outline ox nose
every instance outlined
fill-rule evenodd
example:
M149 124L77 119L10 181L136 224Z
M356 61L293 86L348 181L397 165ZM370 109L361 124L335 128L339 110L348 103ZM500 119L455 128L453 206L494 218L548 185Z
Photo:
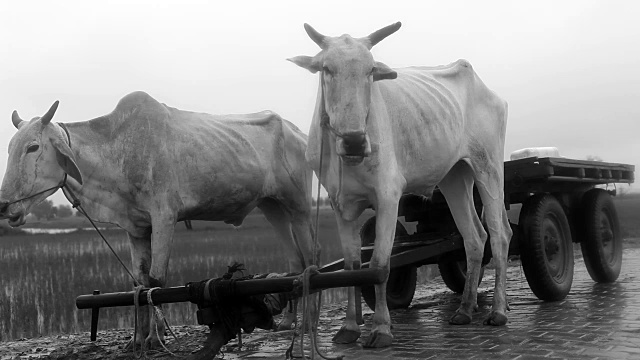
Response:
M364 133L351 133L342 135L343 141L343 146L347 156L364 156L367 145L366 134Z
M7 211L8 210L9 202L0 201L0 216L4 215Z

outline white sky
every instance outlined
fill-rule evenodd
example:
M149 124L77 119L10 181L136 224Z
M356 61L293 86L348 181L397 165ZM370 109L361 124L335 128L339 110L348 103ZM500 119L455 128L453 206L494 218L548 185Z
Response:
M519 148L537 146L557 146L564 156L583 159L588 155L598 155L606 161L629 163L640 169L640 2L634 1L352 1L91 1L0 1L0 173L5 173L8 143L15 130L9 118L15 108L25 120L42 115L56 99L62 102L53 121L72 122L91 119L110 112L121 97L135 90L144 90L160 101L177 108L218 114L254 112L271 108L308 133L317 89L317 77L284 59L298 55L315 55L319 49L307 36L302 25L307 21L323 34L334 36L348 33L357 38L397 21L402 21L402 28L373 48L375 59L393 67L446 64L461 58L469 60L485 83L510 103L505 156ZM55 194L54 202L63 203L60 194Z

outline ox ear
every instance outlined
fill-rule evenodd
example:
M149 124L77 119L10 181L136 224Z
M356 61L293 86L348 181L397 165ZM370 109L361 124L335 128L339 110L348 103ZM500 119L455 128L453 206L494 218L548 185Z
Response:
M56 152L56 157L58 163L68 175L75 179L78 183L82 185L83 181L82 176L77 165L75 157L71 149L64 139L61 134L57 134L52 140L52 144Z
M12 122L16 129L20 129L25 123L25 121L20 118L16 110L14 110L12 114Z
M320 64L316 61L314 57L306 56L297 56L292 58L288 58L287 60L290 61L299 66L306 69L315 74L317 72L322 70Z
M373 79L374 81L390 79L396 79L397 77L397 72L392 69L385 64L380 62L376 62L375 64L375 68L373 72Z

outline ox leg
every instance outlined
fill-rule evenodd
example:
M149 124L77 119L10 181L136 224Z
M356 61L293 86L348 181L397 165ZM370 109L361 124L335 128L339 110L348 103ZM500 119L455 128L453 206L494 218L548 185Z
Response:
M449 322L456 325L467 324L471 323L472 313L477 310L477 287L479 280L482 259L487 235L473 205L473 186L474 182L472 169L464 162L458 162L450 171L440 184L438 185L446 199L457 227L463 238L466 255L467 267L467 275L460 306Z
M361 259L360 253L361 245L357 231L357 222L354 220L345 220L340 212L336 211L336 216L338 232L341 241L344 258L344 269L348 271L360 267ZM345 320L341 328L332 339L333 343L346 344L355 342L361 336L361 329L357 322L355 287L347 287L348 296L348 300ZM334 206L334 209L338 208Z
M507 324L506 311L508 307L506 292L506 276L509 243L512 235L512 231L508 221L506 209L504 204L503 181L501 174L503 174L502 161L500 160L498 165L495 166L495 171L482 173L477 178L477 184L484 208L484 215L490 238L493 260L496 267L495 285L492 308L492 312L485 321L485 324L498 326Z
M272 199L264 199L258 206L265 216L268 221L273 227L277 234L290 252L291 256L288 256L289 270L291 272L300 271L310 265L311 255L311 230L309 222L308 209L306 219L302 216L293 217L283 210L281 204ZM294 232L293 230L302 230L299 237L298 232ZM296 224L295 221L302 221L304 224ZM299 228L306 225L306 229Z
M152 260L149 279L150 287L164 287L166 283L169 261L176 221L175 218L164 216L152 217L152 229L151 248ZM161 343L164 343L164 337L165 327L163 322L156 322L153 317L150 322L150 332L145 341L146 346L151 349L159 347Z
M151 240L149 235L140 237L136 237L128 233L132 263L132 272L138 283L146 287L150 286L149 274L151 263ZM149 311L147 306L143 306L139 313L137 333L135 346L139 348L142 346L149 333Z
M390 346L393 341L393 337L391 333L391 321L386 299L386 290L390 266L390 259L395 233L398 211L398 204L401 193L401 191L396 192L378 194L378 199L376 213L376 236L374 248L370 264L371 268L383 269L386 273L386 280L381 284L375 285L376 304L371 333L363 346L376 348Z
M271 223L280 239L284 242L285 246L289 251L289 272L298 272L302 271L311 264L312 256L311 227L308 209L296 211L292 211L293 215L289 215L289 212L283 210L283 205L272 199L264 199L258 206L264 214L266 219ZM296 315L293 311L292 305L285 312L282 320L278 325L278 331L291 329L296 319Z

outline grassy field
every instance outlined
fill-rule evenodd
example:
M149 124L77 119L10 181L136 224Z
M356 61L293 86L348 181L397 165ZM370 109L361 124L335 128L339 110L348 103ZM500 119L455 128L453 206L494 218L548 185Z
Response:
M69 333L88 330L90 326L90 311L78 311L75 307L75 297L81 294L90 294L95 288L105 292L128 291L132 289L131 281L95 231L79 231L67 234L19 235L4 230L0 235L0 341L60 333ZM286 250L262 215L257 213L249 215L242 227L237 229L223 223L194 222L194 231L186 231L182 223L178 224L170 265L168 287L222 275L226 270L226 266L236 261L246 264L249 273L282 272L288 270L282 255ZM624 238L640 238L640 194L633 194L615 198ZM322 262L326 263L342 257L333 214L330 209L322 209L321 214L320 240L322 247ZM100 329L132 327L132 309L128 308L101 309ZM165 306L165 311L171 324L195 324L195 305L183 303ZM125 263L130 264L129 248L125 232L115 229L105 231L107 237ZM83 219L76 217L45 222L30 222L28 226L43 228L87 228L91 225ZM324 302L343 301L345 296L341 289L324 292ZM431 267L423 267L419 274L421 282L428 281L436 271ZM374 213L369 212L360 218L362 222Z
M132 289L131 280L95 231L80 231L68 234L17 236L13 235L0 238L0 339L4 340L58 333L65 333L89 330L90 311L76 311L74 300L77 295L90 293L97 288L103 292L128 291ZM171 259L168 286L184 285L187 281L195 281L222 275L226 270L226 266L236 261L246 264L249 273L276 272L288 271L288 266L282 255L286 251L262 216L248 216L244 225L239 230L222 223L194 223L194 231L186 231L183 225L179 223ZM130 308L101 310L101 328L129 327L133 325ZM171 304L165 309L172 324L195 324L195 306L190 304ZM127 237L122 230L109 230L104 233L121 258L130 266L130 257ZM324 259L340 257L333 227L324 225L322 231L324 235L322 241L325 245ZM332 220L328 212L322 220Z
M69 333L88 330L90 326L90 311L80 311L75 309L75 297L81 294L90 294L95 288L105 292L128 291L132 290L131 280L95 231L79 231L67 234L7 235L0 237L0 341L60 333ZM288 272L288 262L282 258L287 251L261 214L257 213L249 216L241 227L237 229L224 223L204 222L194 222L194 231L187 231L182 223L178 224L170 264L168 286L183 286L186 282L221 276L226 270L226 266L236 261L246 264L249 273ZM322 262L326 263L343 257L337 236L334 217L331 209L323 209L321 213L320 241L322 248ZM132 308L106 308L101 310L100 329L133 327ZM166 305L164 309L171 324L195 324L195 305L184 303ZM112 229L105 232L107 238L125 263L130 267L130 257L127 237L122 230ZM30 224L42 228L83 228L91 226L80 219L69 218L56 221ZM341 290L324 291L323 302L333 302L345 300L345 293ZM428 270L424 268L422 277L426 279Z

